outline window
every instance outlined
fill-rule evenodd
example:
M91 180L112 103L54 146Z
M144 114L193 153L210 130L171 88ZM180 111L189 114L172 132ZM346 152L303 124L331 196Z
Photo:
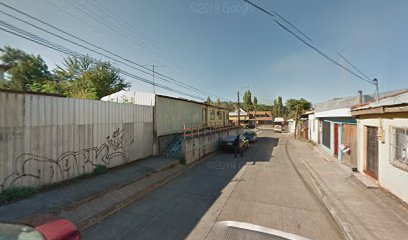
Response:
M391 128L391 134L392 132L391 141L391 155L390 159L393 166L406 170L408 170L408 128Z
M217 112L218 118L218 120L222 120L222 112L220 111Z
M210 120L215 120L215 111L214 110L210 110Z

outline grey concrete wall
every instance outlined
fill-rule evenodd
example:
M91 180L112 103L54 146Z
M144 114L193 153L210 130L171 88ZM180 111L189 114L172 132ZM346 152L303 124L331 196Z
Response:
M197 137L184 140L184 148L185 160L187 164L194 162L208 154L213 152L219 149L221 145L223 138L229 135L235 135L243 133L243 128L233 128L235 129L226 130L207 135Z
M101 164L112 167L152 155L153 134L153 107L88 100L28 94L21 94L0 92L0 190L16 186L39 186L55 183L92 172L97 164Z
M173 134L169 135L161 136L158 138L158 144L159 146L158 153L161 154L168 148L172 141L178 137L180 137L184 134Z

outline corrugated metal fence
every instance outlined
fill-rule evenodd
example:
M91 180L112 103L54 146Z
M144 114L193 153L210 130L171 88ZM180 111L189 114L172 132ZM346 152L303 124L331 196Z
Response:
M152 155L153 135L153 107L130 104L123 104L90 100L76 99L40 95L0 92L0 190L15 186L35 186L51 184L92 172L96 165L100 164L110 167L116 166Z

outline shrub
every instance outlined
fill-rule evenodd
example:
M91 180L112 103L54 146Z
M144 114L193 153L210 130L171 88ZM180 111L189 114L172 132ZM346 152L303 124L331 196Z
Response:
M102 164L98 164L98 166L97 164L93 171L93 174L98 175L106 173L108 170L107 166L106 166Z
M13 187L15 188L11 188L7 189L0 193L0 202L7 202L20 199L25 198L32 195L37 192L37 189L32 187Z

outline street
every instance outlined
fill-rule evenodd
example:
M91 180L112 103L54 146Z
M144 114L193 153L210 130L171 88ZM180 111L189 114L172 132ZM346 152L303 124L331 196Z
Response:
M250 223L298 235L312 239L343 239L341 232L309 185L307 179L301 173L301 167L292 156L292 163L288 155L291 150L287 143L287 137L283 134L276 134L269 130L262 130L259 134L259 141L247 150L244 157L235 159L232 153L221 152L212 155L190 171L152 192L139 201L133 203L106 219L83 232L83 239L214 239L213 227L216 222L223 221L234 221ZM229 239L234 239L232 234Z

